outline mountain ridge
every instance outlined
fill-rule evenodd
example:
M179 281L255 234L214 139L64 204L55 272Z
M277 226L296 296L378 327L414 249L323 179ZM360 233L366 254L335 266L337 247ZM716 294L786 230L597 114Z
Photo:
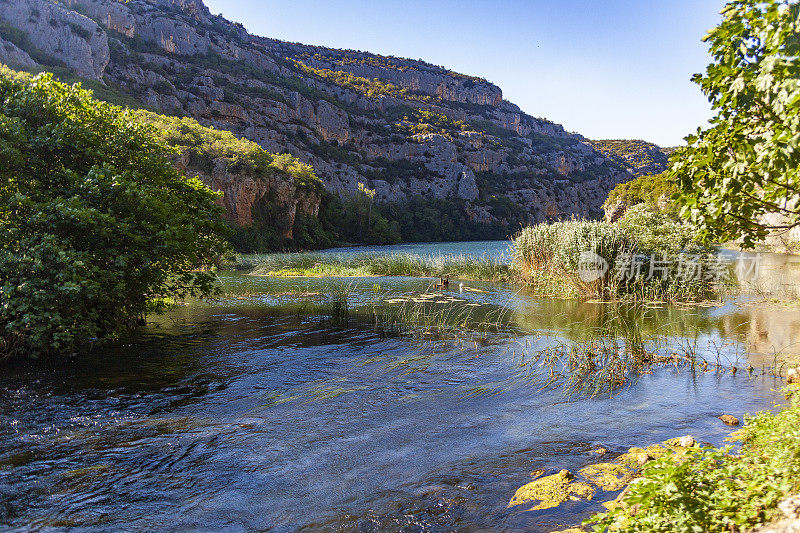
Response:
M46 67L65 68L129 95L149 108L168 115L189 116L202 123L254 141L270 152L287 152L312 165L328 191L340 196L357 195L359 182L375 190L378 203L453 202L470 220L507 226L510 231L523 224L567 216L598 216L609 189L642 173L660 171L666 159L650 157L640 166L634 158L614 157L590 141L546 119L532 117L504 99L501 89L483 78L459 73L423 61L281 41L249 34L242 25L212 14L200 0L66 0L56 3L43 0L0 0L0 60L24 68ZM642 149L654 153L661 150L651 145Z

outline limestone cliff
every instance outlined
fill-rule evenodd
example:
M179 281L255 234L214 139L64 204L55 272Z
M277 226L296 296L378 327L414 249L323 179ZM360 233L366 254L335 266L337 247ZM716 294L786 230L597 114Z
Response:
M610 188L641 173L633 164L608 155L583 138L547 120L531 117L503 98L501 89L481 78L464 75L420 61L291 43L251 35L240 25L211 14L201 0L60 0L0 0L0 60L30 68L32 61L64 65L81 76L96 79L162 113L191 116L203 124L227 130L256 142L269 152L287 152L312 165L328 190L344 195L355 193L360 181L377 190L377 201L399 202L416 197L460 201L473 219L514 223L536 222L549 217L598 214ZM228 207L235 221L247 223L247 208L237 204L240 198L249 197L249 185L230 182L220 168L220 183L228 183ZM502 212L516 214L513 222Z
M250 140L237 138L229 132L203 126L191 118L176 118L141 110L135 113L140 121L153 125L164 142L176 150L173 162L180 172L190 177L197 177L212 189L223 193L220 203L225 209L225 218L235 226L249 226L256 222L255 218L268 216L269 220L259 220L262 229L275 233L278 241L288 245L293 240L295 224L299 216L314 217L318 215L323 189L322 184L311 168L289 155L271 155Z

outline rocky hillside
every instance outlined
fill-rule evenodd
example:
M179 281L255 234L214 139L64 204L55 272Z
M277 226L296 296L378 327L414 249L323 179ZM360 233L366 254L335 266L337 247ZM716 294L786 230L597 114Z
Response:
M565 215L598 215L610 189L661 164L656 146L641 144L647 157L619 157L550 121L529 116L503 98L501 89L483 79L461 74L424 62L285 42L250 35L241 25L211 14L201 0L0 0L0 62L27 69L45 68L91 80L109 89L110 94L124 95L159 113L192 117L203 124L230 131L255 142L271 153L289 152L312 166L328 190L343 196L356 194L360 182L375 190L377 202L454 203L472 220L512 226Z

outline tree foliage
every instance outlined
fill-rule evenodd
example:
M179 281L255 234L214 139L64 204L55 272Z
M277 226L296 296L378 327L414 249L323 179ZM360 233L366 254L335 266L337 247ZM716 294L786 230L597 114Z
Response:
M621 183L611 190L603 208L609 210L619 203L627 207L643 204L655 210L673 215L677 213L677 208L671 198L677 193L676 185L665 173L643 175L627 182Z
M684 214L699 228L700 236L712 240L726 241L741 238L746 246L751 246L771 230L791 228L800 224L800 99L800 5L795 1L734 0L722 10L723 21L706 36L713 60L704 74L698 74L693 79L708 97L716 113L709 128L687 138L688 146L678 150L673 157L670 173L680 188ZM783 216L766 219L765 215L774 213Z
M169 149L158 139L154 128L138 123L130 112L93 99L90 92L54 81L49 74L25 80L4 71L0 73L0 299L0 355L40 355L54 352L69 353L93 341L111 338L137 324L144 314L166 298L209 295L214 289L214 275L208 271L226 250L224 225L215 194L196 179L184 179L168 161Z

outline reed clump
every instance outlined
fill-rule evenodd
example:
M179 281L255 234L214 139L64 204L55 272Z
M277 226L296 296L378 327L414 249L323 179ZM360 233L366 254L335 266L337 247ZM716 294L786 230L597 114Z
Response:
M693 232L689 226L663 213L655 212L644 206L634 206L617 224L600 221L568 221L540 224L523 229L514 240L513 272L543 295L616 300L683 301L706 299L718 296L732 284L732 270L721 261L713 249L695 243Z

